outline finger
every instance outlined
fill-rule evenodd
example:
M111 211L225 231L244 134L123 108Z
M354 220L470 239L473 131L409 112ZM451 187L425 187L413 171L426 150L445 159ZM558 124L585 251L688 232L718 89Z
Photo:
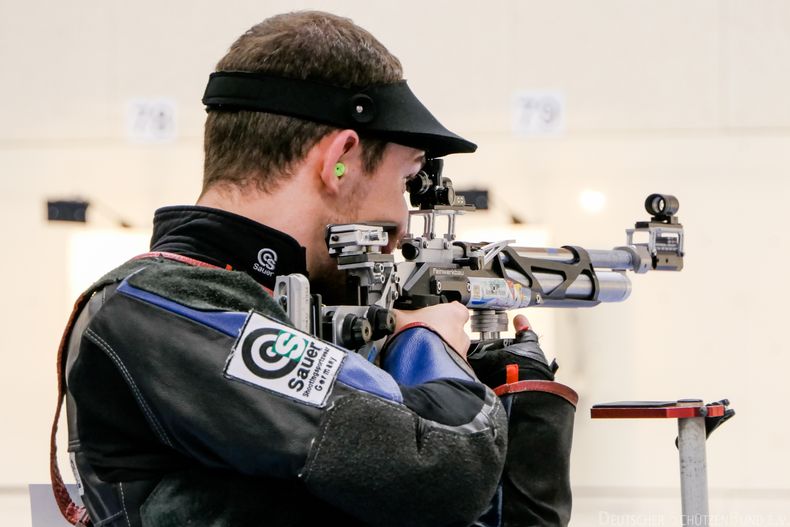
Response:
M469 309L464 305L457 301L453 301L451 304L456 308L456 311L460 319L465 323L469 318Z
M530 328L530 324L526 316L522 314L520 314L513 318L513 323L516 333L529 330Z

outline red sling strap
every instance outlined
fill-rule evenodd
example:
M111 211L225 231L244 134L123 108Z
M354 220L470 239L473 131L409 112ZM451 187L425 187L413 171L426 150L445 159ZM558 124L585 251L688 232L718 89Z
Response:
M65 487L57 461L57 446L56 441L57 429L65 393L64 370L63 366L66 356L66 348L71 330L79 314L85 306L93 291L89 289L77 299L61 339L57 357L58 397L56 409L52 427L50 442L50 473L54 497L63 516L71 524L84 526L91 523L85 507L78 507L72 500Z
M79 526L89 526L91 522L85 507L79 507L72 500L65 487L57 461L57 448L56 439L58 424L65 395L65 364L68 342L73 326L79 314L88 302L94 292L100 287L107 284L95 284L79 297L76 301L60 342L57 358L58 396L56 410L51 431L50 446L50 473L53 493L61 513L69 523ZM181 255L164 252L149 252L135 257L131 260L137 260L153 258L164 258L195 266L220 269L220 267ZM231 270L230 265L225 268Z

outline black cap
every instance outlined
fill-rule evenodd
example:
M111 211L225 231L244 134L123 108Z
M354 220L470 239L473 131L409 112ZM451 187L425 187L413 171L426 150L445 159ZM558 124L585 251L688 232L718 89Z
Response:
M427 158L438 157L449 154L474 152L477 146L446 129L425 107L410 90L405 80L390 84L376 85L361 89L345 88L309 80L291 79L256 73L242 72L216 72L211 74L203 99L208 111L228 111L243 110L258 111L290 116L343 128L352 129L367 137L373 137L426 151Z

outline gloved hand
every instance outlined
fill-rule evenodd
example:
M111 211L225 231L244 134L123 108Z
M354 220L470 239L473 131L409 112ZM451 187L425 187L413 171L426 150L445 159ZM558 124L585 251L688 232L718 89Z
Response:
M557 365L555 361L549 364L538 342L538 336L529 327L527 319L523 315L519 315L513 320L517 331L516 339L501 339L481 341L473 345L467 355L468 360L480 380L489 387L496 388L502 385L525 380L542 380L553 381Z
M714 417L706 416L705 420L706 432L706 438L708 437L720 426L735 415L735 410L728 407L731 402L727 399L723 399L710 404L722 404L725 408L723 416Z
M712 403L708 403L708 405L723 405L725 408L723 415L714 417L705 415L706 439L720 426L730 419L735 416L735 410L728 407L731 402L727 399L723 399ZM678 446L678 439L676 436L675 443L676 449Z
M489 509L474 526L493 527L517 527L539 525L565 526L569 523L572 503L569 467L575 408L578 396L572 389L554 381L555 363L549 364L538 343L538 336L529 329L526 317L518 316L514 321L517 338L485 341L474 346L467 357L479 379L499 394L508 415L508 452L500 486Z

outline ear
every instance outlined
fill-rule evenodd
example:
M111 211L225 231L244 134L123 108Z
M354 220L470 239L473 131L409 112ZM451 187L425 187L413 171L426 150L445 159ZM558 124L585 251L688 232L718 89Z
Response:
M324 150L320 166L320 176L324 186L329 193L336 194L339 192L342 178L338 177L335 172L336 163L345 163L347 172L350 158L347 154L360 143L360 139L358 135L354 130L346 129L329 136L328 141L324 146Z

